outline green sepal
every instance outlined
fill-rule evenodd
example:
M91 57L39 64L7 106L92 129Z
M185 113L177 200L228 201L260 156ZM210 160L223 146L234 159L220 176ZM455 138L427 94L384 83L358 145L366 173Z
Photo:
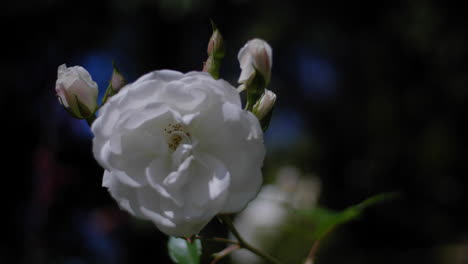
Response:
M121 73L114 60L112 60L112 63L113 71L117 73L122 76L123 76Z
M105 104L109 98L117 93L120 87L119 86L116 91L116 88L115 90L112 84L112 79L116 74L120 76L121 76L123 82L126 83L126 80L121 73L114 60L112 60L112 64L113 70L111 77L110 81L109 79L109 84L106 90L101 103L101 106Z
M254 106L252 110L252 113L254 113L258 119L260 123L263 132L264 132L268 129L271 119L273 111L274 111L275 105L273 105L273 106L267 114L261 118L260 117L257 112L258 112L258 109L260 106L261 99L264 94L265 94L265 90L264 92L257 101Z
M80 117L79 113L76 113L72 111L70 107L66 107L64 103L63 102L61 97L57 95L57 97L59 101L59 102L68 113L74 117L78 119L82 119L82 117Z
M113 90L112 83L110 82L106 90L101 103L101 106L105 104L109 98L115 94L117 93Z
M273 111L274 111L275 106L273 106L273 108L268 112L266 116L260 120L260 124L263 131L264 133L267 130L270 124L271 119Z
M210 55L205 63L209 65L211 65L207 68L207 72L215 79L219 79L220 73L219 73L221 61L214 59L214 57Z
M263 94L265 90L266 84L265 80L261 73L255 68L255 71L252 77L248 80L246 84L247 98L246 110L253 112L253 107L254 107L260 99Z
M77 103L78 111L80 116L77 116L75 115L76 118L82 119L86 119L92 116L96 111L96 109L90 110L85 104L81 103L77 96L75 96L75 99Z
M221 60L224 58L225 54L225 50L224 39L221 34L219 30L215 24L212 20L210 20L213 32L211 37L210 40L210 42L212 38L217 37L215 41L216 41L216 44L211 54L207 54L211 56L212 56L217 60Z
M168 241L168 252L171 259L174 263L181 264L200 264L200 259L202 252L202 247L200 239L195 239L190 242L186 239L173 237L171 236Z

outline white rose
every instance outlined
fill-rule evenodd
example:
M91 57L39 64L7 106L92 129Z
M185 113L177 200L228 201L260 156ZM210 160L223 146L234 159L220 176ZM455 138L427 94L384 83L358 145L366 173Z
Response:
M234 87L222 80L214 80L208 73L200 72L181 73L175 71L164 70L148 73L123 89L103 106L98 117L91 128L95 136L93 142L93 151L96 159L105 168L103 183L122 208L136 216L154 222L159 229L169 235L176 236L188 236L198 233L216 214L236 212L243 209L257 194L262 183L261 169L265 153L262 130L256 117L251 113L242 109L240 98Z
M245 83L250 80L255 72L255 68L260 72L265 80L266 84L268 84L270 80L271 75L272 61L272 50L270 46L266 41L259 39L252 39L245 44L241 49L238 54L238 59L240 64L241 70L241 74L238 80L239 83Z
M58 77L56 83L56 92L59 98L60 103L64 105L75 117L82 119L87 118L96 111L97 107L98 86L92 79L89 73L81 66L76 66L67 68L65 64L63 64L58 67Z

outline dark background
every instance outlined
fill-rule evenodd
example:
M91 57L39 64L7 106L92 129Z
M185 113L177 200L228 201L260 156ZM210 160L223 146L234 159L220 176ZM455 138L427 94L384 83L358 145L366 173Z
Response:
M60 64L85 66L103 91L112 72L111 61L115 60L127 79L132 81L144 73L157 69L172 69L184 72L201 69L206 56L206 45L211 34L210 19L214 20L225 38L227 53L221 69L221 77L235 84L240 71L236 57L238 51L247 40L257 37L267 40L273 48L273 70L270 88L279 96L270 129L265 135L268 154L265 163L265 177L272 181L275 170L284 165L296 166L302 173L318 175L322 182L320 205L339 210L380 192L399 191L402 198L368 209L362 218L338 229L324 244L319 254L318 263L468 263L467 196L466 192L467 180L466 127L468 85L467 62L468 42L466 10L449 2L435 1L394 1L390 4L331 1L165 0L49 1L4 2L0 11L2 43L0 63L3 88L1 93L3 162L2 184L3 206L0 263L53 263L84 264L169 263L166 250L166 237L150 224L136 220L119 210L101 184L102 170L93 159L91 151L91 134L85 122L72 119L58 103L54 91L57 68ZM205 231L223 234L224 229L212 222Z

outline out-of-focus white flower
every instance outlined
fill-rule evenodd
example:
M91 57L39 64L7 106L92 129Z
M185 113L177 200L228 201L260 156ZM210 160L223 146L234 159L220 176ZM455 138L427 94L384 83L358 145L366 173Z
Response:
M244 239L261 250L266 251L268 250L268 241L274 240L277 234L277 229L286 219L288 215L288 209L281 205L288 199L287 195L282 189L275 185L264 185L257 198L248 205L234 220L234 224ZM263 263L261 258L247 250L238 250L231 254L234 263ZM234 238L231 234L231 239L235 239Z
M98 86L92 79L89 73L81 66L67 67L64 63L58 67L58 77L56 83L56 92L59 98L60 103L74 116L81 119L90 117L97 109L97 104Z
M175 71L163 70L149 73L128 85L112 98L101 108L99 116L91 127L95 137L93 141L93 151L96 159L105 169L103 184L121 207L135 216L152 221L164 233L174 236L188 236L198 233L216 214L237 212L256 196L262 183L261 169L265 153L262 131L258 119L251 113L242 109L240 98L234 87L223 80L214 80L208 73L200 72L181 73Z
M290 166L285 166L278 171L275 184L264 185L257 198L253 201L240 213L235 218L234 223L236 227L245 240L262 250L268 252L271 246L278 238L281 235L279 230L282 225L286 224L291 214L291 207L296 209L313 208L317 201L320 190L320 183L316 177L305 177L301 175L297 168ZM263 263L263 260L256 255L246 250L238 250L231 254L234 263Z
M265 92L257 103L253 108L253 111L259 120L262 120L272 110L276 100L276 94L269 90L265 89Z
M272 50L270 46L266 41L259 39L252 39L245 44L240 50L238 54L238 59L240 64L241 72L240 76L238 80L239 83L246 83L253 78L256 69L261 74L265 81L265 85L269 83L271 77L272 59Z

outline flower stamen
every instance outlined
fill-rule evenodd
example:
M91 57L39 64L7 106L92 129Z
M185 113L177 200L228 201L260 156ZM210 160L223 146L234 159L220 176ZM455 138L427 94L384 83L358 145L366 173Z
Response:
M191 135L190 133L185 131L184 127L180 124L169 124L167 128L164 129L168 137L168 144L169 148L173 151L175 151L180 144L183 143L190 143L191 141Z

